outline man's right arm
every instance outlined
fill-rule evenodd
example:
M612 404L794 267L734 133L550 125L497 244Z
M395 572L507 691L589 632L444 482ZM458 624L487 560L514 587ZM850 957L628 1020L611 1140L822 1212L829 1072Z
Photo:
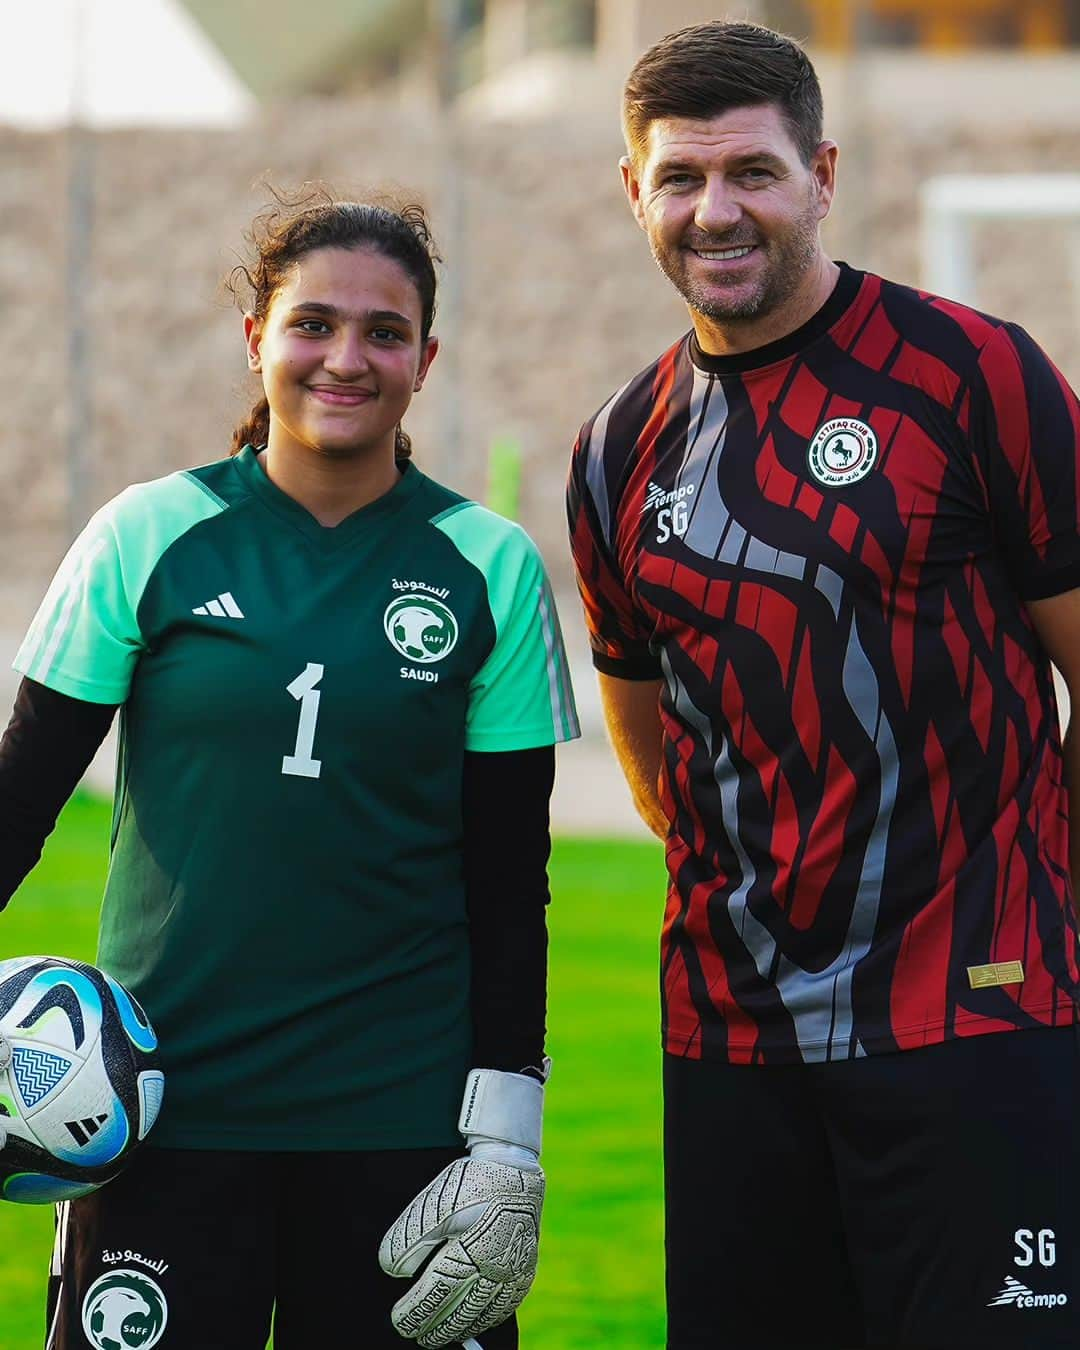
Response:
M669 823L661 803L658 783L662 760L662 727L659 711L659 698L662 680L629 680L619 678L597 671L605 724L619 763L630 789L636 809L648 828L662 840L667 838Z
M669 825L661 805L658 782L662 761L663 734L658 700L662 685L660 661L652 646L653 624L641 611L617 556L618 506L608 499L607 471L589 473L590 424L586 424L575 446L568 480L567 503L571 547L608 734L632 795L636 809L649 829L661 839L666 839ZM604 500L598 508L596 493Z

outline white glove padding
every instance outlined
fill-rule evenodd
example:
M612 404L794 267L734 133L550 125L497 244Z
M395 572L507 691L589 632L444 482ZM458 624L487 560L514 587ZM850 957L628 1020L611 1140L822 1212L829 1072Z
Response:
M470 1157L454 1161L411 1203L384 1237L379 1254L380 1264L389 1275L411 1277L433 1250L439 1249L421 1277L395 1305L390 1316L398 1333L424 1347L441 1347L474 1336L505 1320L520 1306L532 1283L536 1272L540 1218L545 1184L543 1172L536 1163L531 1170Z
M398 1333L424 1347L439 1347L468 1339L507 1319L523 1301L535 1276L545 1180L538 1161L544 1085L525 1075L482 1069L469 1072L458 1128L466 1137L471 1156L452 1162L401 1214L380 1244L379 1263L390 1276L410 1277L431 1257L421 1277L395 1305L390 1316Z

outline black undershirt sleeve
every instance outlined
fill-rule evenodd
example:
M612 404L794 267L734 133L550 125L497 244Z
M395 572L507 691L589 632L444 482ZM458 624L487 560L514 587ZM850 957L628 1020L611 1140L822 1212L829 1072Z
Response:
M107 732L116 711L115 705L102 705L68 697L24 678L18 689L11 719L0 741L0 910L4 907L40 857L44 842L54 827L57 816L85 772Z
M463 796L465 875L472 959L473 1066L514 1072L541 1065L544 1051L547 962L546 906L549 899L547 868L550 851L549 800L554 781L555 755L553 747L494 753L465 753Z

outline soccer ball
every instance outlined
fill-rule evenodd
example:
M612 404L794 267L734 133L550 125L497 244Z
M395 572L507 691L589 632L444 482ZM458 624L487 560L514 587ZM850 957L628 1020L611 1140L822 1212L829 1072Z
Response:
M155 1035L142 1008L114 979L89 964L65 958L34 956L0 962L0 1132L6 1133L7 1143L0 1150L0 1198L23 1203L53 1203L86 1195L117 1175L158 1117L164 1086Z

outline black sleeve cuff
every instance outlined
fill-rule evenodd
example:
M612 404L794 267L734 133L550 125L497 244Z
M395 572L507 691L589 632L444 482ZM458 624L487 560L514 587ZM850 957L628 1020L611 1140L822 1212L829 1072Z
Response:
M1022 580L1019 586L1019 592L1023 600L1035 600L1051 598L1063 594L1080 586L1080 561L1045 573L1041 573Z
M603 673L613 677L634 681L642 681L660 679L663 673L659 658L648 651L617 659L594 649L592 649L592 660L594 667Z

